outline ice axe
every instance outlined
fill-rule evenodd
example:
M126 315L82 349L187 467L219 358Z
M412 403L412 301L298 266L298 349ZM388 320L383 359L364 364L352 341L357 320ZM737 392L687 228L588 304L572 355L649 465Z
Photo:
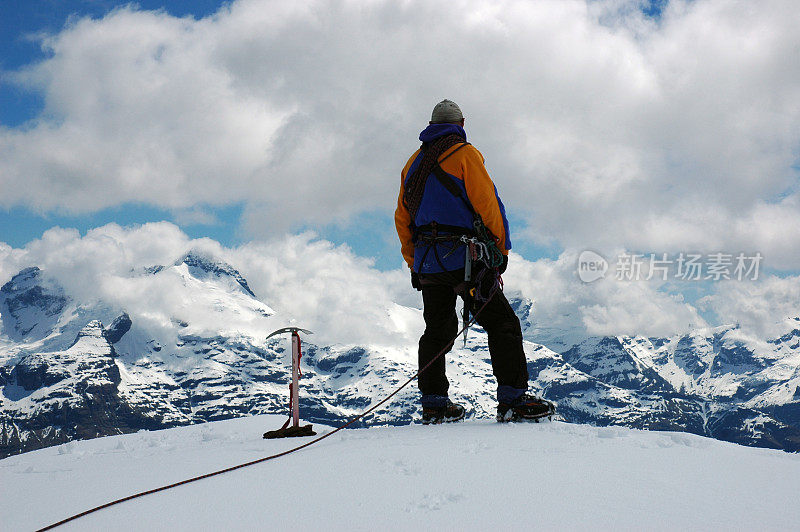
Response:
M302 357L301 344L299 333L310 334L314 334L310 331L296 327L287 327L275 331L270 334L267 339L279 334L290 332L292 336L292 381L289 386L290 394L290 416L281 428L276 430L264 433L263 438L269 439L289 437L312 436L316 434L313 430L311 425L300 426L299 421L299 409L298 382L301 375L300 366L300 361ZM292 425L288 426L291 421Z

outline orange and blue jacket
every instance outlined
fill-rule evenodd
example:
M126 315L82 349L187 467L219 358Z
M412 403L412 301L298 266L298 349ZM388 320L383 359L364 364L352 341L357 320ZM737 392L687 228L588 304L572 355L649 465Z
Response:
M407 180L414 172L421 160L422 147L409 158L401 174L401 183L395 216L396 227L401 244L401 252L409 267L416 273L435 273L445 271L454 271L464 267L466 246L445 242L433 244L417 238L418 228L427 227L433 222L440 225L461 227L468 231L473 230L473 215L464 201L447 190L432 173L427 178L421 203L413 221L403 199ZM484 165L484 159L480 152L471 145L456 144L442 154L439 158L441 168L450 176L489 230L497 238L497 244L503 254L507 254L511 247L508 225L504 206ZM467 140L463 128L455 124L432 124L422 131L419 138L424 145L442 136L455 133Z

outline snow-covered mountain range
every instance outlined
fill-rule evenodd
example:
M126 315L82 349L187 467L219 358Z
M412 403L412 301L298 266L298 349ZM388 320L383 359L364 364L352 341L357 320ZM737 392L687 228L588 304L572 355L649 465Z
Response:
M272 330L291 324L255 295L245 278L232 266L204 252L192 251L172 264L143 266L130 271L121 289L159 301L169 298L170 304L126 309L117 301L84 300L68 292L38 267L23 269L0 289L0 457L74 440L258 414L286 413L290 372L287 338L264 339ZM665 338L619 336L590 338L554 351L534 327L531 300L508 293L525 331L525 347L535 390L557 403L560 418L572 422L689 432L741 444L800 451L800 318L787 321L783 336L756 341L733 326L696 330L690 334ZM374 344L314 344L314 337L305 337L301 387L301 415L312 422L334 424L359 412L390 393L416 371L416 345L401 348ZM485 333L473 329L464 348L459 341L448 359L452 396L468 406L469 418L492 418L495 406L494 386ZM365 423L408 424L418 416L417 392L412 384ZM394 319L415 319L422 323L421 310L395 305L384 310Z

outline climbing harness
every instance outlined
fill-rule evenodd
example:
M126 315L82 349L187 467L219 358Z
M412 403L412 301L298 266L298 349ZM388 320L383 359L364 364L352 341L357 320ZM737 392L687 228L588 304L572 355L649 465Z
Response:
M482 302L487 299L485 294L497 289L503 282L497 269L503 264L503 254L497 244L497 239L484 223L480 215L475 209L451 176L441 168L441 163L460 149L469 144L465 142L460 145L434 166L432 172L443 187L454 196L461 199L473 217L473 225L472 230L459 226L440 224L434 221L418 227L412 225L412 240L415 246L419 243L427 246L420 262L424 263L431 249L442 272L447 272L442 260L452 255L463 246L465 247L464 280L462 322L465 326L463 330L463 342L466 347L469 317L475 301ZM450 242L450 248L443 257L439 257L439 246L444 247ZM491 280L487 283L487 275L492 275ZM413 219L417 213L410 213ZM459 279L456 284L461 284Z
M462 331L459 331L437 355L433 357L430 361L390 394L382 400L344 424L309 441L295 447L279 453L188 479L131 495L123 498L117 499L74 515L40 529L38 532L50 530L88 515L115 505L148 495L160 492L180 486L254 465L285 456L308 447L331 436L344 429L349 427L387 402L432 365L437 359L445 354L452 346ZM493 291L487 300L473 315L473 322L488 304L495 292ZM464 327L468 327L472 323L467 323Z

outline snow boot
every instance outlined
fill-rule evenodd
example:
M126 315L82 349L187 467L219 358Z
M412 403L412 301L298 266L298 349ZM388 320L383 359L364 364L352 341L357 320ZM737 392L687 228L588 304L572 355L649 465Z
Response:
M423 407L422 414L422 424L438 424L446 422L455 422L464 419L465 415L465 408L448 400L446 406L436 407Z
M497 409L497 422L523 421L537 421L542 418L551 418L555 411L555 405L545 399L529 394L523 394L511 404L503 403L499 403Z

